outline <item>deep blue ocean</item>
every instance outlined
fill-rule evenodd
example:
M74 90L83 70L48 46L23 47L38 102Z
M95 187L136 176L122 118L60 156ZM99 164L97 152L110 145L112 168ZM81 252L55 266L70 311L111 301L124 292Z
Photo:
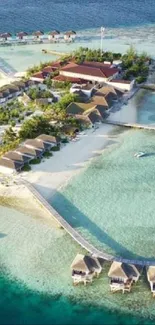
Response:
M61 31L72 29L78 30L83 29L97 28L101 26L110 27L129 26L149 24L155 24L155 0L74 0L28 0L24 1L18 0L6 0L4 1L0 1L0 32L16 32L20 30L31 31L40 29L47 30L57 29Z
M8 32L15 33L22 30L29 32L40 29L46 31L56 29L63 31L70 29L79 30L98 28L101 26L117 28L122 27L142 26L155 23L155 0L27 0L23 1L19 0L0 0L0 32ZM22 284L15 281L11 281L2 273L0 273L0 324L120 324L155 324L154 320L148 320L121 313L121 311L112 312L105 308L100 309L94 306L85 306L80 304L80 302L74 302L62 296L53 296L42 294L43 295L31 291Z

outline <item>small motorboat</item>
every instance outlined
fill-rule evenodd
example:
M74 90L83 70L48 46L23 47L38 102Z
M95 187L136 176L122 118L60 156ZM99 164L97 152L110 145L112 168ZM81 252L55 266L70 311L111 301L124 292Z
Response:
M143 152L139 152L134 155L137 159L138 158L145 156L145 153Z

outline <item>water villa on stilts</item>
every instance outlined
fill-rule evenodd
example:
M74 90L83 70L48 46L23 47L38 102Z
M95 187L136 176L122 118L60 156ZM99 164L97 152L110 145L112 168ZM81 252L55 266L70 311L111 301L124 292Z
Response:
M108 276L110 279L110 288L112 292L121 291L124 293L125 292L129 292L131 291L131 287L134 282L137 282L140 276L142 268L138 266L136 266L132 264L127 264L115 261L114 261L111 266L109 271Z
M102 270L101 261L100 263L99 259L86 255L78 254L77 255L71 265L72 273L73 284L76 285L80 283L84 283L85 286L88 283L92 283L92 281L94 277L98 277Z
M155 266L149 266L147 269L147 278L150 284L151 291L153 295L154 298L155 296Z

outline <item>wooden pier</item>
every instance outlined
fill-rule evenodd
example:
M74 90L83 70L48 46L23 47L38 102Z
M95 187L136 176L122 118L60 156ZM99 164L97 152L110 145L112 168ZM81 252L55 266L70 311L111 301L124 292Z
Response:
M109 124L117 126L121 126L131 128L140 129L151 130L155 130L155 124L154 126L152 125L147 125L135 123L128 123L116 121L112 121L107 119L108 120L104 120L105 125L106 124Z
M148 83L142 85L139 87L143 89L155 91L155 84L146 84Z
M69 53L63 52L59 52L54 50L42 49L42 52L45 54L49 54L59 56L64 56L69 55Z
M132 264L144 266L150 266L155 265L155 259L154 261L150 261L142 260L143 261L131 259L127 259L120 257L116 257L99 250L92 245L68 223L51 205L45 200L39 192L35 189L33 185L28 182L22 179L21 183L25 185L39 202L48 212L56 221L60 226L60 227L65 229L68 234L81 246L85 249L92 254L92 256L100 258L109 261L116 261L123 262L128 264Z

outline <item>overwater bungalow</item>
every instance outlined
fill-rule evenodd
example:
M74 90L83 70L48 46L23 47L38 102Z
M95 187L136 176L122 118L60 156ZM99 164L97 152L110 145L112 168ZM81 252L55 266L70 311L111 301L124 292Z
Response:
M134 265L132 264L127 264L115 261L112 264L108 273L108 277L110 278L110 287L112 292L121 291L124 293L125 291L130 292L131 290L131 285L132 287L133 282L137 282L140 276L142 268Z
M57 42L59 40L60 36L60 32L57 30L53 30L55 31L50 31L48 34L48 38L50 41Z
M147 269L147 278L150 284L151 291L153 295L154 298L155 296L155 266L149 266Z
M64 40L68 42L71 42L75 40L76 36L76 32L72 30L70 31L68 31L64 33Z
M72 276L73 282L75 285L82 282L83 283L86 285L87 282L92 282L93 278L97 276L98 277L102 270L102 267L98 259L87 255L77 254L71 265L72 272Z
M4 33L0 34L0 40L3 41L8 41L12 40L12 35L9 33Z
M18 40L23 41L27 39L28 33L26 32L20 31L22 32L18 32L16 35Z
M33 32L34 40L42 40L44 33L43 31L35 31L37 32Z

